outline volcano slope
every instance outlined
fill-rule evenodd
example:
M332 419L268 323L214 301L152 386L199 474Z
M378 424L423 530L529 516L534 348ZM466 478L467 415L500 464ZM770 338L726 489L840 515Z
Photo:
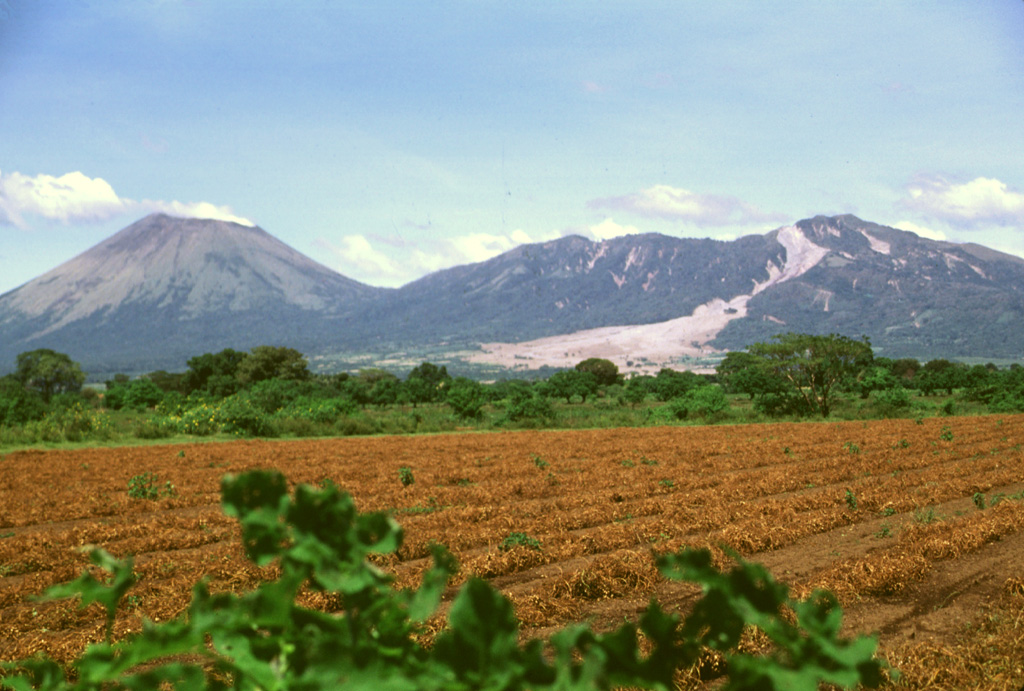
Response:
M652 597L684 613L699 594L694 586L667 581L655 571L652 555L689 546L727 547L764 564L799 596L821 586L835 592L844 607L846 634L876 632L882 654L905 674L901 687L1018 689L1024 675L1024 415L885 421L498 433L300 441L258 441L120 448L11 452L0 459L0 660L18 659L41 652L67 662L104 635L104 614L95 605L80 611L74 601L38 602L30 598L55 583L72 579L87 566L83 545L99 545L118 556L134 555L138 582L124 599L114 630L119 637L139 629L144 618L163 621L185 611L193 582L205 576L214 590L244 591L274 574L274 567L258 568L243 559L237 524L219 511L219 480L225 474L260 468L278 468L294 483L334 482L355 497L360 510L391 510L406 530L400 552L380 558L400 586L414 585L426 566L431 541L447 544L462 565L450 592L471 573L484 576L513 601L526 638L583 619L600 629L637 617ZM176 496L150 500L129 498L129 481L148 472ZM714 672L711 659L680 682L688 685ZM508 547L515 532L538 542ZM411 470L411 485L401 481L403 467Z

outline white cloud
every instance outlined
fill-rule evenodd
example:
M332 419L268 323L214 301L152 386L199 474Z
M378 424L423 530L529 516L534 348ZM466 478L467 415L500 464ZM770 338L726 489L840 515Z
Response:
M27 226L26 216L67 223L103 221L125 215L161 212L177 216L222 220L252 226L252 222L235 214L229 206L218 206L208 202L195 202L185 203L177 201L147 200L138 201L119 197L110 184L102 178L91 178L77 171L57 177L44 174L29 176L16 172L6 174L0 173L0 225Z
M321 239L316 244L327 249L338 260L333 263L340 272L358 280L367 281L373 278L376 284L387 285L395 285L406 282L407 269L387 255L375 249L364 235L351 235L342 237L339 246Z
M1006 183L994 178L979 177L967 182L957 183L940 176L922 176L907 185L907 197L902 201L903 206L921 213L930 218L938 219L965 228L988 225L1010 225L1024 222L1024 193L1011 189Z
M510 236L496 235L484 233L474 233L454 238L448 241L456 251L460 255L470 262L478 262L487 260L511 249L522 242L518 242Z
M589 227L588 230L596 240L604 240L627 235L639 234L643 231L634 226L617 224L610 216L600 223Z
M320 238L316 244L329 252L332 258L324 262L344 275L372 285L398 287L433 272L461 265L482 262L522 245L548 241L559 237L563 234L557 231L532 235L518 228L507 235L471 233L444 239L435 238L417 243L409 240L397 243L385 238L351 235L342 237L339 245ZM387 245L387 251L380 251L374 246Z
M251 220L235 215L230 206L218 206L208 202L183 203L176 201L144 200L140 202L130 202L129 206L152 212L161 212L169 215L190 218L198 218L225 221L251 227L255 225Z
M595 199L588 203L589 208L622 210L648 217L680 221L703 227L761 224L770 221L784 221L788 218L781 214L764 212L752 205L732 196L695 193L689 190L665 185L656 185L633 194Z
M99 221L109 219L125 212L125 204L106 181L100 178L90 178L76 171L58 177L42 174L32 177L16 172L6 174L0 173L0 223L21 227L25 226L24 215L30 215L63 222L80 221Z
M935 230L909 221L901 221L892 227L899 229L912 232L924 238L935 240L943 241L947 239L945 233L939 230Z

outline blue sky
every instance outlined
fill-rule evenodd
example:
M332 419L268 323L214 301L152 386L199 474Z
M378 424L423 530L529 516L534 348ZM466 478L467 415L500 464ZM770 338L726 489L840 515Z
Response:
M395 286L447 266L485 259L514 246L575 233L597 239L636 231L726 239L769 230L817 214L845 213L952 241L974 241L1024 256L1024 4L1018 0L923 2L345 2L0 0L0 294L30 280L152 211L251 221L322 263L369 284Z

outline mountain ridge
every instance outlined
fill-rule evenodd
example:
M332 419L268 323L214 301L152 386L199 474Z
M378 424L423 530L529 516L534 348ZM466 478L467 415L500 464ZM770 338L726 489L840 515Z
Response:
M127 371L182 368L187 357L228 347L243 349L264 343L293 346L308 354L388 352L426 347L475 350L487 357L487 343L508 356L537 366L554 363L559 340L585 343L591 332L604 329L605 348L620 342L622 361L644 357L643 351L704 353L739 348L783 331L832 332L870 336L877 352L890 356L1020 358L1021 325L1024 321L1024 260L983 246L935 241L848 215L816 216L769 232L728 241L673 237L651 233L593 241L578 235L518 247L485 261L440 270L397 288L378 288L349 279L301 254L258 227L154 214L133 224L67 262L0 297L0 363L12 362L16 353L42 346L70 353L90 368ZM546 338L547 361L525 355L528 346Z

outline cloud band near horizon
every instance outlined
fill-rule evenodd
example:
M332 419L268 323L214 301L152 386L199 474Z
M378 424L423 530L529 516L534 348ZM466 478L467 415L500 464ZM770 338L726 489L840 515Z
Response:
M945 222L964 230L969 230L990 225L1006 226L1024 223L1024 193L1013 189L1006 183L994 178L978 177L966 182L957 182L938 175L921 175L906 186L907 196L901 203L903 207L917 212L928 218Z
M0 224L23 228L28 226L26 219L32 217L66 224L99 222L125 215L161 212L176 216L206 218L253 226L254 222L235 214L229 206L219 206L209 202L187 202L155 200L134 200L120 197L109 183L101 178L90 178L78 170L58 176L43 174L28 176L18 172L6 173L0 172Z
M659 184L632 194L594 199L587 203L588 208L624 211L646 217L688 223L701 228L743 225L756 225L771 222L783 222L791 220L787 215L776 212L764 212L753 205L729 195L701 194L669 185Z

